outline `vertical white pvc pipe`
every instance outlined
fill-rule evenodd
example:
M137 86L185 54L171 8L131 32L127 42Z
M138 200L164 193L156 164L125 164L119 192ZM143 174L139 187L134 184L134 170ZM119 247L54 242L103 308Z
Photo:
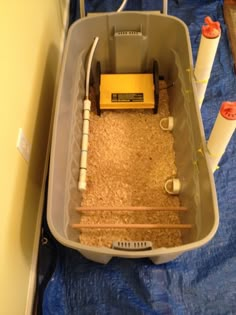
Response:
M167 16L168 12L168 0L163 0L163 14L166 14Z
M85 17L85 0L80 0L80 16L81 18Z
M88 139L89 135L89 123L91 106L91 102L89 99L89 88L90 74L92 63L92 61L94 54L99 38L97 36L94 40L89 56L87 66L86 74L85 91L85 97L83 111L83 121L82 142L81 154L80 165L80 169L79 176L78 189L82 191L87 189L86 188L87 164Z
M210 17L206 17L205 20L206 25L202 26L202 33L195 68L194 73L197 90L199 107L202 105L210 76L215 57L220 38L221 34L220 26L219 22L213 22Z
M82 141L81 153L80 166L79 180L78 187L79 190L86 190L86 186L87 166L87 156L88 146L89 126L89 122L91 105L91 101L87 99L85 100L84 101L84 107L83 122Z
M213 128L209 139L207 143L208 152L209 152L212 170L213 172L217 169L218 163L224 153L227 146L236 127L236 102L223 102L216 120L215 124Z

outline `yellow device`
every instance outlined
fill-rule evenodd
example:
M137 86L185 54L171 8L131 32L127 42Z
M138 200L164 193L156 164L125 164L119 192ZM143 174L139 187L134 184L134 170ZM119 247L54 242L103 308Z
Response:
M153 60L153 73L136 73L132 74L126 73L106 74L102 74L100 62L97 62L96 73L94 77L94 84L96 99L97 114L100 115L102 110L123 109L153 109L154 113L157 113L158 109L159 95L159 72L157 60Z
M100 109L153 109L155 106L154 89L153 74L146 73L144 74L101 74L100 81Z

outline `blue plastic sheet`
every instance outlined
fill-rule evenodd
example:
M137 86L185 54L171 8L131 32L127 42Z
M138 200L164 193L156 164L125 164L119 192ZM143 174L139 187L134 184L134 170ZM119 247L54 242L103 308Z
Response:
M220 163L220 168L215 173L215 178L220 214L220 225L216 235L212 241L202 248L186 253L171 263L160 265L154 265L148 259L132 260L114 258L108 265L101 265L87 260L75 251L57 244L58 256L56 269L44 293L43 310L43 315L75 315L110 315L121 314L125 315L178 314L236 314L236 139L234 135ZM227 38L226 27L223 20L222 1L180 0L179 5L173 0L169 0L169 14L179 17L188 25L190 33L194 59L195 59L200 38L200 30L205 16L209 15L215 20L220 21L222 28L222 35L202 110L202 115L207 139L208 138L222 101L228 100L232 101L236 100L236 77L233 72L233 63ZM115 10L119 5L119 1L88 0L86 8L90 11L108 11ZM144 0L130 0L126 9L146 10L161 9L162 1Z

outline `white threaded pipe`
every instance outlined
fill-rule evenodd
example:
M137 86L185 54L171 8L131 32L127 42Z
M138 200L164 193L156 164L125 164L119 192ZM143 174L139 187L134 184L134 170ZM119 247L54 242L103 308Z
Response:
M87 189L86 188L87 166L88 143L89 129L89 124L91 105L91 101L87 99L85 100L84 101L84 105L83 122L82 141L81 153L80 166L78 189L82 191Z
M205 20L206 25L203 25L202 29L202 33L199 47L198 52L194 73L197 91L198 101L200 109L204 99L204 98L213 65L221 34L220 26L219 22L213 22L210 17L206 17Z
M236 102L223 102L221 106L220 110L213 128L209 139L207 143L207 148L209 153L212 170L213 172L217 169L218 163L223 155L228 144L233 134L236 127Z
M89 127L89 123L91 106L91 102L89 99L89 88L90 74L92 63L92 61L97 44L99 40L99 37L95 37L94 41L89 54L87 65L86 77L85 88L85 97L83 111L83 123L82 140L81 155L80 164L79 177L78 188L81 192L82 191L86 190L87 164L87 155L88 147Z

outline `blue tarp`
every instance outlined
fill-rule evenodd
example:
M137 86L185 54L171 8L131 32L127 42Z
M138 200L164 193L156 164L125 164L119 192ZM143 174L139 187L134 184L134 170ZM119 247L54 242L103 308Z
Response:
M56 243L58 256L55 272L53 274L44 293L43 304L43 315L50 315L91 315L111 315L121 314L125 315L178 314L236 314L236 152L236 135L234 135L220 164L220 168L215 173L215 179L218 197L220 216L220 224L216 235L212 241L202 248L186 253L171 263L160 265L154 265L148 259L132 260L115 258L105 266L87 260L75 251ZM169 0L169 14L179 17L188 25L190 33L194 59L195 60L200 38L200 30L205 16L209 15L215 20L220 21L222 28L222 35L206 96L202 109L202 115L207 139L208 138L222 101L228 100L232 101L236 100L236 77L233 71L233 63L227 38L226 28L223 17L222 1L206 0L179 0L179 5L173 0ZM87 0L87 7L88 11L106 11L115 10L119 5L120 1L100 0ZM143 10L160 9L162 1L146 0L129 0L127 9Z

